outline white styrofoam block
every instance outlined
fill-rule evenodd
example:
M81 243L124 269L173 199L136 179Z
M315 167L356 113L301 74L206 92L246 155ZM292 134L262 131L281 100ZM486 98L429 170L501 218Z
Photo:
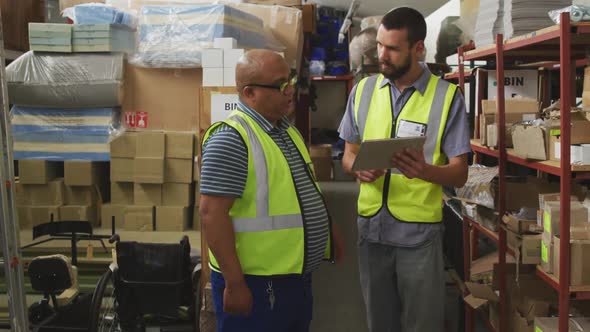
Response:
M223 63L223 49L203 49L201 53L201 64L202 68L220 68L224 66Z
M582 164L585 165L590 165L590 144L581 144L582 154Z
M232 49L230 50L225 50L223 54L223 57L224 67L228 68L230 67L234 67L237 65L238 61L240 58L244 53L244 49Z
M203 86L206 87L218 87L223 86L223 68L203 68Z
M571 157L571 161L570 159L571 164L581 164L582 162L582 147L578 145L571 145L570 149Z
M225 67L223 70L223 86L227 86L230 87L236 86L235 73L235 67Z
M214 48L218 48L226 50L231 49L237 48L237 40L233 38L215 38L214 41Z

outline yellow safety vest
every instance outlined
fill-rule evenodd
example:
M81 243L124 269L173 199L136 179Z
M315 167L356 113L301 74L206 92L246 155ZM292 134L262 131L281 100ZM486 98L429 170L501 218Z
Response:
M426 141L424 147L424 155L427 163L434 165L443 165L447 163L447 158L441 150L441 142L451 104L457 87L431 74L431 78L423 95L416 89L395 119L395 131L392 131L393 123L393 111L391 93L389 86L380 87L383 80L383 75L376 75L363 79L358 83L355 96L355 118L362 140L379 139L394 137L398 131L402 119L426 127ZM418 179L410 179L401 174L397 169L390 169L387 174L374 182L361 184L358 202L358 212L360 216L371 217L375 215L386 205L390 214L399 220L407 222L417 222L434 223L442 221L442 186Z
M227 120L213 124L207 131L203 140L203 146L215 128L224 123L236 129L246 144L248 152L248 174L245 188L241 198L236 199L229 212L234 227L236 249L243 273L250 275L282 275L303 273L305 244L304 223L299 199L288 162L280 149L273 140L254 119L240 111L233 111ZM312 173L311 159L299 132L290 126L287 131L307 165L317 190L321 191ZM209 250L211 269L221 272L214 254ZM332 259L331 230L325 253L325 259Z

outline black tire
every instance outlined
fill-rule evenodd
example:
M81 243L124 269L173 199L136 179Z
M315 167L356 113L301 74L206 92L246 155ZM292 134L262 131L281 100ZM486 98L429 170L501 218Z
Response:
M113 273L110 269L102 275L93 294L90 309L90 313L89 332L111 332L120 331L118 318L116 312L116 306L115 289L113 281Z

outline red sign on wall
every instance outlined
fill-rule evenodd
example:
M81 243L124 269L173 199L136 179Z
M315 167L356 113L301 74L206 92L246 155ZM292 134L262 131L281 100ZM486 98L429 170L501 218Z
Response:
M125 126L128 128L142 128L144 129L148 127L148 113L146 112L125 112L124 117L125 122Z

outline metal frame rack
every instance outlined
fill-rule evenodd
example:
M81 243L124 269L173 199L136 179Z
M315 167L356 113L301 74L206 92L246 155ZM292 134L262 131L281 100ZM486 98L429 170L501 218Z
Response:
M499 192L498 207L499 219L506 213L506 164L510 162L560 177L560 229L561 230L559 280L543 271L537 267L536 274L559 293L559 332L568 332L568 319L570 300L577 299L590 299L590 286L570 287L570 197L571 183L572 179L590 179L590 168L582 166L572 166L570 162L570 111L572 104L572 72L576 66L585 64L585 48L590 42L590 23L570 23L569 13L561 13L560 24L525 35L504 41L502 35L497 35L495 45L471 50L459 49L459 81L462 89L465 80L464 62L476 60L496 61L496 82L503 82L505 61L535 62L542 61L558 62L560 71L561 129L561 162L550 161L534 162L517 157L511 150L506 148L505 135L498 135L497 150L489 149L472 140L471 145L474 152L498 158L499 172ZM465 217L463 225L465 260L465 276L468 281L470 268L470 245L472 254L477 255L476 241L478 233L489 237L498 244L499 264L499 273L500 279L498 284L500 293L498 332L507 332L506 293L506 253L510 252L506 242L506 232L502 227L496 235ZM497 120L499 133L505 132L505 97L503 84L498 84L497 97ZM466 305L466 331L470 332L474 330L474 311ZM481 101L477 100L477 108L481 111ZM470 226L473 230L470 244ZM490 330L494 330L487 321Z
M15 205L14 170L13 166L12 143L10 124L10 117L8 113L8 97L6 80L4 42L1 17L0 20L0 136L0 146L1 150L0 171L0 240L2 246L4 271L8 301L9 317L12 332L29 331L25 296L23 262L20 247L19 228Z

